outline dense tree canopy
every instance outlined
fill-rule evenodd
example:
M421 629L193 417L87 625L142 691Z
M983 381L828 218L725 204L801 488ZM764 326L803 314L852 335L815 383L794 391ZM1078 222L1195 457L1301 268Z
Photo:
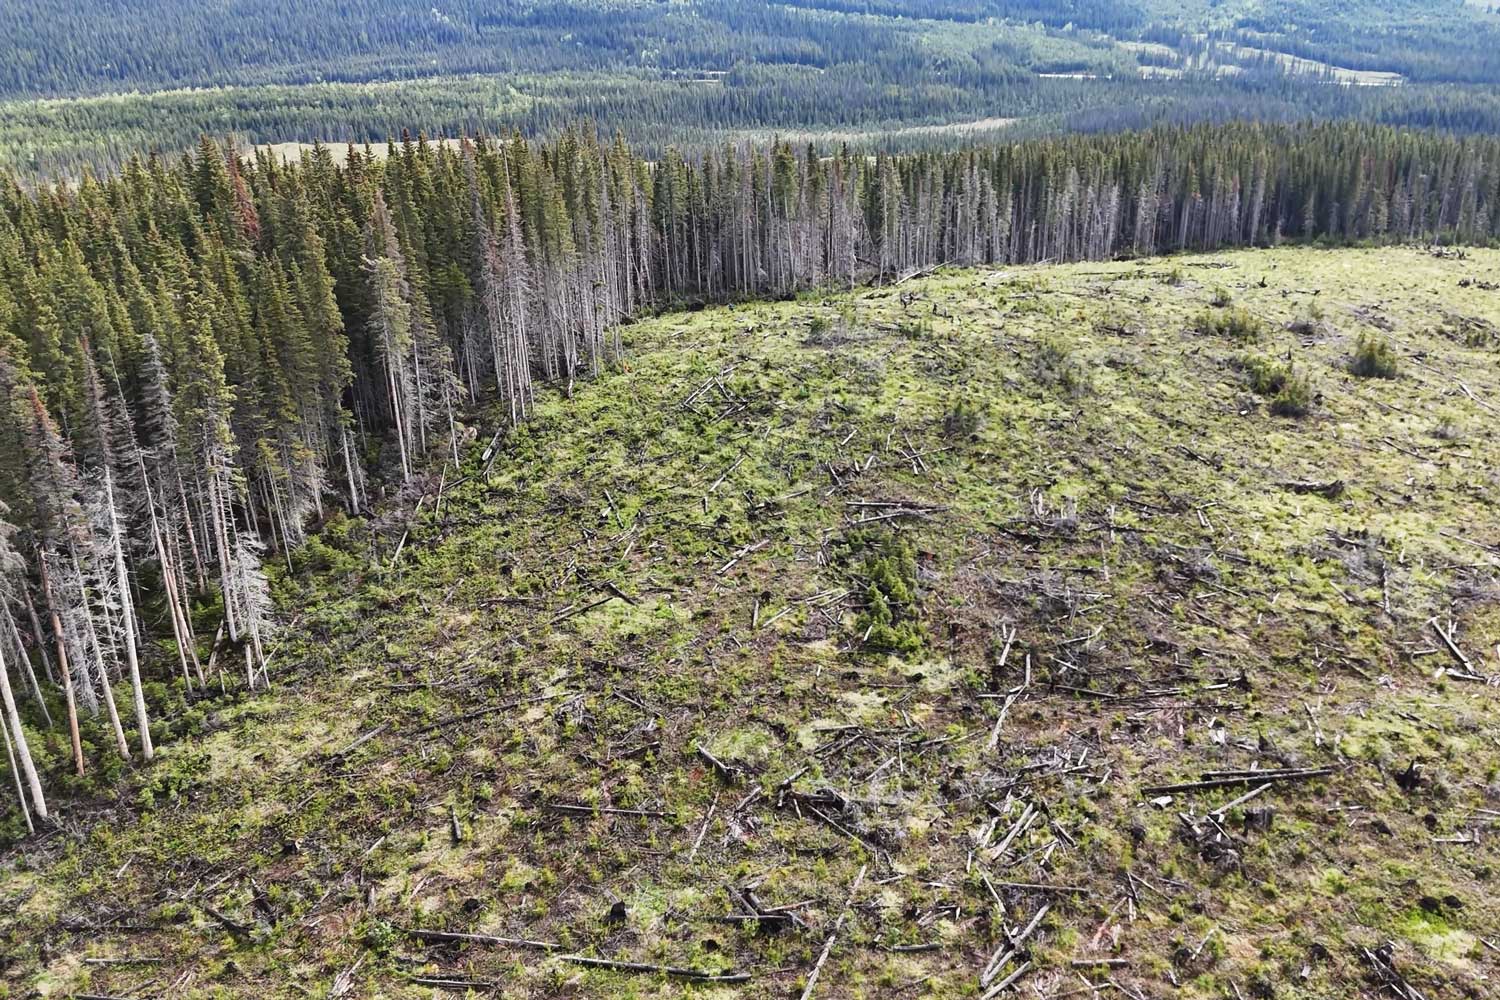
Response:
M653 0L553 0L544 4L391 0L289 4L268 0L144 0L130 4L17 0L0 6L0 106L0 163L38 178L120 166L132 153L180 153L203 132L235 135L242 143L380 141L406 127L441 135L520 130L532 139L551 139L581 120L607 120L643 152L656 157L670 144L701 148L747 133L764 139L779 131L877 132L905 126L1006 118L1021 137L1062 131L1237 119L1280 121L1333 117L1478 132L1500 130L1495 84L1500 83L1500 18L1483 5L1459 2L1245 2L1166 4L1156 0L918 0L826 0L658 3ZM941 138L920 133L868 141L891 150Z
M1485 7L1456 1L1387 3L1280 0L1267 4L1169 4L1114 0L905 0L798 0L792 4L713 0L668 5L644 0L551 0L541 3L401 0L285 4L276 0L146 0L136 3L12 0L0 10L0 33L12 50L0 64L0 93L54 94L171 86L370 79L463 72L507 73L650 69L696 73L745 63L821 67L863 63L887 75L934 70L962 76L984 62L984 49L1006 52L1020 36L1004 24L1075 30L1055 41L1053 51L1109 48L1109 40L1213 31L1255 46L1355 68L1387 69L1421 80L1495 82L1500 75L1492 56L1500 25ZM1035 52L1033 39L1022 39L1021 52Z

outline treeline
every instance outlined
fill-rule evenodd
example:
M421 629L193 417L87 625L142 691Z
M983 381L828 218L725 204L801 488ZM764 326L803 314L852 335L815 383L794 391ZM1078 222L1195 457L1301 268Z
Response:
M383 152L348 148L343 164L322 146L291 167L205 141L181 162L134 161L117 175L28 192L12 179L0 185L0 540L0 692L19 791L34 812L45 816L44 785L101 757L151 756L153 727L186 700L230 685L266 685L274 619L263 559L298 549L312 526L337 511L364 512L378 489L414 481L430 461L462 461L463 415L474 402L497 400L509 426L525 419L542 384L566 391L618 358L620 323L646 311L689 301L723 301L890 279L936 265L1054 261L1274 243L1285 239L1494 241L1500 234L1500 142L1345 124L1282 128L1239 125L1044 140L944 154L816 156L784 144L648 159L584 130L540 146L517 138L443 144L407 140Z

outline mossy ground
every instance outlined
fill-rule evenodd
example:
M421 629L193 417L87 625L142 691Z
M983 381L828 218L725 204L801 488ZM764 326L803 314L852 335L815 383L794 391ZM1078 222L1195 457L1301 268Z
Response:
M63 812L62 827L11 850L0 873L5 995L424 997L423 975L503 996L795 997L864 866L868 873L816 989L819 997L973 996L990 955L1046 903L1017 996L1081 996L1112 979L1127 996L1375 996L1363 949L1393 941L1395 966L1430 997L1494 995L1500 931L1493 826L1500 813L1500 728L1495 687L1463 679L1428 620L1448 625L1478 674L1500 674L1500 351L1451 330L1500 320L1500 252L1287 249L1157 261L945 273L889 288L664 316L629 328L623 369L545 403L485 476L474 448L462 472L433 477L399 563L389 564L415 495L374 523L326 532L308 576L279 583L289 628L273 659L274 692L217 706L202 736L165 743L159 762L127 775L119 800ZM1214 300L1263 323L1254 351L1309 378L1314 404L1303 418L1279 416L1251 388L1242 341L1195 329ZM751 974L748 983L701 983L573 965L539 950L422 945L411 927L544 940L600 957ZM1240 787L1181 793L1159 805L1142 789L1227 769L1331 767L1326 777L1275 786L1226 816L1216 845L1183 836ZM1397 379L1357 379L1348 369L1358 334L1379 329L1401 362ZM799 927L730 922L749 886L762 906L793 906ZM651 814L555 812L556 803ZM995 718L1030 666L992 746ZM1396 779L1415 760L1422 780L1408 791ZM1029 806L1039 817L997 850ZM1268 830L1241 818L1274 807Z

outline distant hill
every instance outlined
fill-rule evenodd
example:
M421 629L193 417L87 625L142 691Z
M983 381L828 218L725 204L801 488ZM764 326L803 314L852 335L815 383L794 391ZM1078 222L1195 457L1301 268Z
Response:
M133 151L186 149L201 132L239 135L245 142L382 141L407 128L448 135L481 129L551 134L582 117L602 120L644 146L707 143L773 130L890 133L901 128L1003 117L1021 120L1027 132L1130 127L1161 121L1346 117L1472 131L1500 129L1494 86L1500 81L1500 18L1487 6L1457 2L1164 4L1086 0L1060 4L1026 0L800 0L792 4L745 0L565 0L536 4L387 0L287 4L277 0L100 2L13 0L0 7L0 100L0 164L43 175L114 164ZM907 148L934 137L900 139Z
M1187 5L1110 0L1057 3L1030 0L799 0L791 4L710 0L665 4L649 0L558 0L539 4L472 0L366 0L288 4L274 0L143 0L129 4L108 0L10 0L0 12L0 94L52 96L165 87L345 81L463 73L564 73L644 70L686 73L730 69L741 63L829 68L848 63L911 70L933 56L949 60L942 68L958 82L985 65L978 53L987 49L1003 63L1031 69L1066 66L1121 69L1127 61L1110 51L1111 40L1147 39L1177 48L1184 36L1207 32L1330 65L1389 71L1417 81L1496 82L1500 69L1492 55L1500 27L1490 9L1457 0L1315 3L1298 0ZM1051 50L1040 52L1026 25L1047 31Z

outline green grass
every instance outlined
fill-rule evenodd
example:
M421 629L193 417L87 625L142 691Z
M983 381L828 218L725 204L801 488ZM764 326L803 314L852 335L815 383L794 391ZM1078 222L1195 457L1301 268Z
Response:
M1489 848L1455 840L1483 821L1499 766L1495 689L1457 679L1428 619L1447 621L1479 672L1500 673L1498 422L1500 378L1491 354L1433 327L1432 288L1455 318L1493 316L1493 293L1457 283L1500 267L1500 251L1474 251L1464 260L1392 250L1265 250L1215 256L1215 277L1258 332L1257 356L1315 383L1322 400L1300 421L1256 404L1285 390L1246 368L1240 339L1192 333L1211 296L1188 259L943 273L886 289L667 315L628 327L628 368L541 404L536 421L511 436L488 478L473 456L415 519L399 566L386 567L411 508L336 526L302 557L308 575L277 581L288 627L269 694L212 705L200 735L164 741L157 764L127 774L117 799L60 803L65 829L12 850L0 875L1 988L13 993L189 996L325 996L347 972L352 996L431 997L412 975L501 984L498 995L785 997L798 994L863 865L868 868L816 996L968 996L1003 937L1047 904L1020 996L1077 988L1075 958L1124 958L1105 974L1143 995L1348 997L1368 988L1362 949L1394 940L1396 965L1427 996L1486 991L1484 944L1500 939ZM1184 838L1180 811L1203 816L1244 788L1178 793L1159 807L1143 789L1220 769L1332 767L1327 777L1275 786L1225 815L1232 855ZM702 984L582 966L528 948L427 946L404 934L415 926L554 942L574 954L752 974L747 984ZM1351 375L1352 338L1336 332L1303 345L1286 326L1306 313L1312 288L1333 331L1379 319L1415 358L1396 382ZM805 925L770 933L719 918L744 911L747 886L765 906L792 905ZM1416 759L1425 780L1408 793L1393 778ZM1040 893L1000 882L1079 886L1088 892ZM1336 500L1294 486L1343 480ZM1242 823L1256 807L1276 810L1268 830ZM1029 804L1039 818L996 850ZM162 958L151 965L86 964L125 956Z

